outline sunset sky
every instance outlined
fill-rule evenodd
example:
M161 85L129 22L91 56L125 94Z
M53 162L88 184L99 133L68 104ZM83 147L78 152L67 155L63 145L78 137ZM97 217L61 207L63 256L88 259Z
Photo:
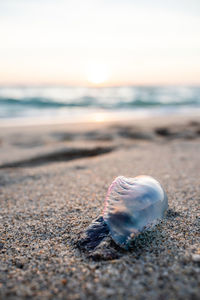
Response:
M152 85L158 84L189 85L200 85L200 0L111 0L15 0L0 0L0 85L7 85L39 85L43 84L68 85Z

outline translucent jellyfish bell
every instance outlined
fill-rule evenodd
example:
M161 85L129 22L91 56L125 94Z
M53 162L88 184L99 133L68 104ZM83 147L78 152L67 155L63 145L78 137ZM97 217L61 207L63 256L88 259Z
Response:
M167 195L158 181L149 176L142 175L134 178L128 178L121 176L118 177L113 181L108 190L106 198L104 203L103 216L102 215L91 223L84 233L83 237L78 241L78 246L85 251L91 252L98 248L107 237L111 237L114 241L117 244L123 248L128 248L131 241L139 234L157 224L159 220L163 218L164 214L168 207L168 202ZM114 257L113 252L109 252L109 257ZM106 250L101 250L101 254Z
M119 245L126 248L130 241L137 235L146 229L150 228L156 224L159 220L163 218L164 214L168 207L168 202L167 195L158 181L149 176L140 176L133 178L127 178L119 175L113 182L109 188L107 193L103 215L103 219L108 226L111 235L114 241Z

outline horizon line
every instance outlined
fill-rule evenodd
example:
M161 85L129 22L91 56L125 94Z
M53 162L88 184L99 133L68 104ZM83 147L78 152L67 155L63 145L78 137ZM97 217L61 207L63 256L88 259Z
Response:
M83 84L68 84L48 83L43 83L39 84L33 83L28 84L26 83L17 83L15 84L11 83L1 84L0 82L0 88L8 88L6 87L13 88L26 88L31 87L40 88L45 87L49 88L53 87L54 88L58 87L59 88L65 87L72 88L103 88L132 87L200 87L200 83L195 84L189 83L173 83L175 84L169 83L170 84L165 83L147 84L132 84L134 83L126 84L96 84L98 85L92 84L85 85Z

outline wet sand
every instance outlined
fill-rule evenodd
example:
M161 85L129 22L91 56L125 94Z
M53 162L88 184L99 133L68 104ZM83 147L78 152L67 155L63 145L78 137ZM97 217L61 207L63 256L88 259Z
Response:
M116 123L42 126L6 128L0 129L0 183L1 187L0 198L0 231L1 235L0 246L0 298L5 299L170 299L199 299L200 287L200 213L199 182L200 163L199 159L200 147L200 122L195 118L166 118L125 123ZM107 189L114 178L119 175L133 177L142 174L151 175L160 181L167 191L169 202L169 209L165 219L151 231L138 238L130 251L119 251L119 259L109 260L104 256L92 259L78 249L77 243L84 230L101 212Z

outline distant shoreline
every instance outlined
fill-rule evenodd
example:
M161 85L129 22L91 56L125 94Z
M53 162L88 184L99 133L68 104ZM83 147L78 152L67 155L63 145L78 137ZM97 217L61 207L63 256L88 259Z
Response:
M87 114L82 113L75 115L70 116L72 117L66 116L40 117L8 118L0 118L0 128L11 127L39 126L55 125L74 124L91 124L121 122L134 122L146 120L153 119L155 118L159 120L171 118L176 118L180 119L187 118L196 118L200 117L200 108L189 108L187 107L180 110L168 110L170 111L162 110L158 110L124 111L113 112L111 111L101 111L91 112Z

